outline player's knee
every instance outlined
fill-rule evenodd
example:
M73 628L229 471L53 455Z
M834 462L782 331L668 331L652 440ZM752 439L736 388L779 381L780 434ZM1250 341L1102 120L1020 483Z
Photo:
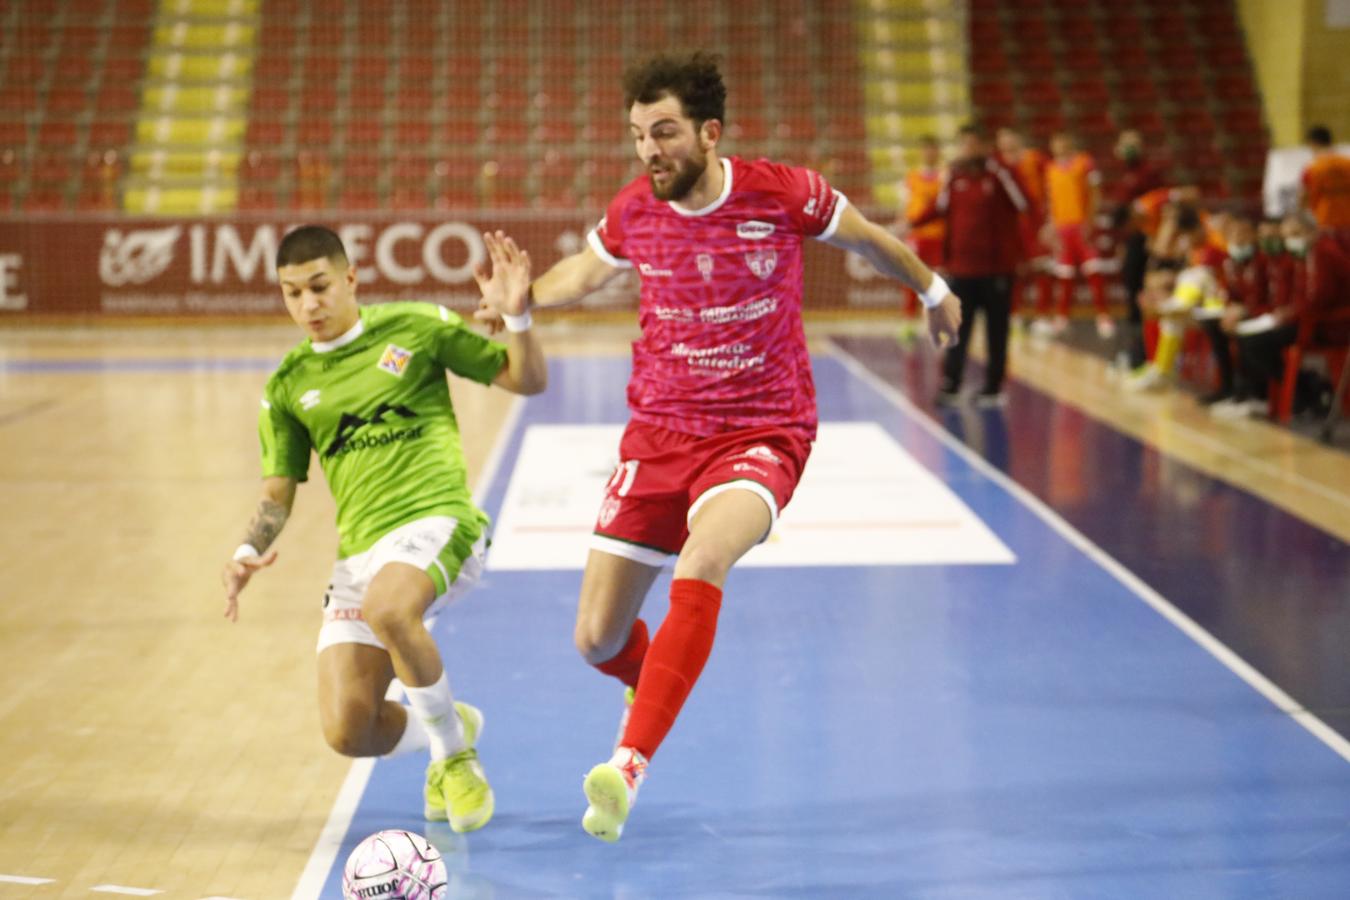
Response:
M602 623L578 621L574 633L574 643L579 653L588 664L594 665L612 658L622 649L626 638L617 628L608 628Z
M371 629L378 635L395 634L417 626L420 622L420 610L416 609L415 605L392 593L371 591L362 600L362 616Z
M328 715L323 717L322 724L325 741L337 753L350 757L358 757L367 755L376 712L368 703L358 700L346 700L338 702Z
M679 578L696 579L719 585L723 584L731 567L735 561L734 557L724 549L709 543L689 541L676 562L674 577Z

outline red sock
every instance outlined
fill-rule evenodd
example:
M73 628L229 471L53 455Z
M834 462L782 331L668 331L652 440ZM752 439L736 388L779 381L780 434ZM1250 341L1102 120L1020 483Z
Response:
M1061 278L1059 284L1060 289L1059 306L1059 315L1067 317L1070 313L1075 299L1075 295L1077 284L1075 278Z
M596 669L605 674L615 677L629 687L636 687L642 669L643 661L649 647L648 628L643 620L637 619L632 626L628 640L620 652L610 659L594 665Z
M1048 273L1042 272L1037 276L1038 312L1045 314L1050 314L1053 304L1053 280Z
M1099 273L1091 273L1087 278L1094 306L1098 314L1103 315L1108 314L1108 308L1106 294L1106 284L1105 277Z
M669 613L651 643L622 743L635 749L650 759L669 731L707 660L713 644L722 596L721 589L709 583L694 579L677 579L672 582Z

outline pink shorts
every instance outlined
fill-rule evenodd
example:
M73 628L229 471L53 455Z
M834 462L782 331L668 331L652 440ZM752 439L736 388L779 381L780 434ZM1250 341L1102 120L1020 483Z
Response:
M591 543L592 548L655 566L663 565L667 556L679 552L688 536L688 523L703 502L727 489L744 489L759 495L769 509L772 523L791 498L810 453L811 445L794 429L772 426L745 429L704 437L674 432L640 422L629 422L620 444L620 461L606 487Z

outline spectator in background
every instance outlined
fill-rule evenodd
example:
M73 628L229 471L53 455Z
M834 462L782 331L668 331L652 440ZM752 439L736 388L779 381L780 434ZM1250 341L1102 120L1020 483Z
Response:
M1026 146L1021 134L1013 128L1003 127L996 132L996 148L1003 162L1018 174L1036 213L1025 213L1019 217L1024 257L1015 279L1012 301L1012 314L1017 317L1028 284L1035 283L1038 310L1048 314L1052 305L1051 255L1048 247L1041 237L1045 199L1045 181L1048 158L1042 151Z
M902 194L903 214L897 225L901 233L906 235L907 242L920 260L934 270L941 269L946 226L943 221L937 220L915 228L910 228L910 222L918 217L936 198L941 188L944 176L939 143L933 135L923 135L919 140L920 165L910 170L906 175ZM919 317L919 299L913 290L904 287L902 308L905 315L912 318Z
M1290 215L1281 223L1281 231L1287 258L1282 267L1283 271L1272 282L1271 309L1256 316L1245 316L1245 311L1235 307L1228 310L1223 320L1224 330L1236 338L1239 371L1233 398L1211 405L1211 413L1222 418L1242 418L1264 414L1269 408L1269 384L1283 373L1283 351L1296 341L1301 316L1305 314L1308 304L1307 258L1312 230L1300 215ZM1335 243L1335 235L1327 234L1328 240Z
M1125 339L1125 349L1131 370L1145 362L1145 353L1139 295L1143 288L1148 259L1148 236L1134 212L1134 203L1149 193L1163 188L1164 181L1161 171L1145 157L1142 135L1137 130L1128 129L1120 133L1114 152L1123 165L1122 173L1110 189L1111 217L1113 226L1120 231L1123 250L1120 275L1127 301L1127 325Z
M1044 238L1056 251L1055 273L1060 280L1059 310L1048 327L1037 322L1041 333L1061 334L1067 329L1069 313L1073 305L1078 275L1082 274L1089 286L1097 316L1097 333L1104 341L1114 336L1115 326L1107 307L1105 280L1101 270L1102 262L1093 245L1093 231L1100 201L1100 174L1091 156L1079 150L1075 138L1067 132L1058 132L1051 139L1052 159L1046 170L1047 199L1049 222L1043 232Z
M1316 125L1307 130L1306 141L1313 154L1313 160L1303 173L1304 204L1322 230L1350 231L1350 158L1336 153L1331 131L1324 125Z
M1171 384L1186 329L1194 318L1217 316L1223 308L1224 297L1219 278L1224 256L1211 245L1205 221L1197 208L1188 204L1173 204L1166 211L1149 253L1156 262L1155 272L1146 277L1146 288L1141 293L1141 307L1144 314L1158 320L1159 334L1152 361L1134 371L1124 384L1127 390L1155 390Z
M1255 225L1250 216L1236 213L1228 223L1227 254L1222 260L1221 281L1227 293L1227 303L1218 316L1200 313L1196 316L1210 343L1218 379L1216 389L1200 397L1200 403L1207 406L1232 398L1235 389L1234 348L1232 338L1223 328L1223 317L1232 308L1243 318L1259 315L1266 311L1268 290L1267 259L1257 242Z
M938 403L946 405L958 401L968 343L976 311L984 311L987 357L984 387L976 397L976 405L995 408L1006 402L1001 390L1005 375L1013 277L1023 252L1017 223L1021 215L1036 212L1017 174L992 153L983 132L972 124L960 129L958 153L936 198L912 223L916 226L944 218L947 228L944 257L952 291L960 297L962 313L958 342L946 350Z

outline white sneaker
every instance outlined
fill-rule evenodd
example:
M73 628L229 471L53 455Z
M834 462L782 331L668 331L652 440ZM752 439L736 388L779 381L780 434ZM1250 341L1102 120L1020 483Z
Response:
M1267 411L1268 405L1265 401L1254 399L1229 399L1214 403L1209 407L1209 411L1212 416L1222 419L1244 419L1262 415Z
M1116 332L1116 326L1114 321L1109 315L1099 315L1096 320L1096 328L1098 336L1101 340L1109 340L1115 336Z
M1123 382L1124 390L1132 392L1144 392L1160 390L1166 387L1170 380L1165 375L1152 365L1148 365L1142 371L1138 371L1127 376Z
M1053 320L1051 328L1053 336L1059 337L1068 331L1069 324L1068 316L1058 315Z
M635 748L619 747L609 761L593 767L584 780L583 787L589 804L582 821L584 831L599 839L611 843L617 842L621 837L626 820L635 804L638 791L645 778L647 761Z
M1033 337L1043 339L1052 337L1054 333L1054 326L1052 322L1049 318L1042 317L1034 320L1030 327L1030 331Z
M999 409L1007 407L1007 398L1005 393L999 391L994 393L985 392L981 392L975 395L973 403L976 407L982 409Z

